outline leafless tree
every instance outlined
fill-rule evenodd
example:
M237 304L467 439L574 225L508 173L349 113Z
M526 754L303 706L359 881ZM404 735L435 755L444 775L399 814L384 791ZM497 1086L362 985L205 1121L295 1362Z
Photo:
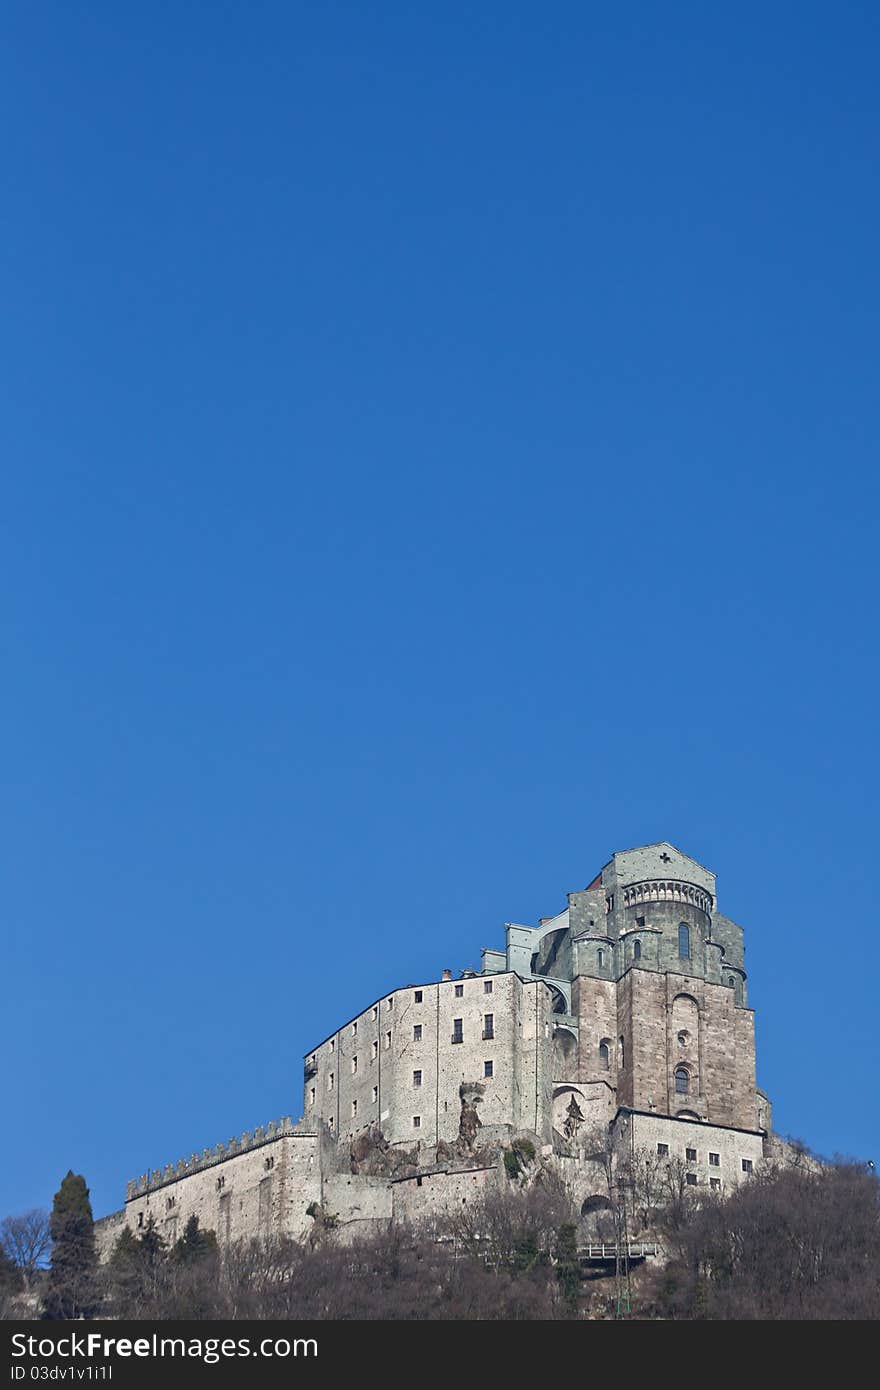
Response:
M20 1215L6 1217L0 1224L0 1245L7 1256L20 1273L25 1293L30 1292L37 1277L41 1264L51 1245L49 1226L49 1214L44 1208L33 1208Z

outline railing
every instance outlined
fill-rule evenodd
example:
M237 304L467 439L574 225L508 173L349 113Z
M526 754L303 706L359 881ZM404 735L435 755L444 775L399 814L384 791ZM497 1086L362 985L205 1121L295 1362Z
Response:
M657 1255L658 1247L654 1244L639 1242L630 1242L627 1246L611 1243L590 1244L580 1248L578 1252L579 1258L589 1260L603 1260L616 1259L619 1251L620 1257L626 1257L632 1260Z

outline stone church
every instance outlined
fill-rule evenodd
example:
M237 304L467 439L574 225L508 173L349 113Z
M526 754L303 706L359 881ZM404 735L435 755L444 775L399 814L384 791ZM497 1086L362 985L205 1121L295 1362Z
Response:
M258 1235L306 1236L320 1218L352 1233L379 1221L431 1219L504 1180L504 1148L525 1139L540 1161L555 1164L586 1202L599 1181L593 1154L598 1143L680 1164L688 1187L727 1192L774 1154L769 1100L756 1086L753 1011L749 1008L742 928L718 910L715 874L667 842L615 853L584 890L569 893L564 910L533 925L506 923L504 948L482 950L481 971L444 969L439 980L396 986L337 1027L304 1056L303 1119L284 1118L130 1181L124 1209L97 1224L105 1252L125 1224L136 1231L152 1220L173 1241L193 1213L223 1241Z

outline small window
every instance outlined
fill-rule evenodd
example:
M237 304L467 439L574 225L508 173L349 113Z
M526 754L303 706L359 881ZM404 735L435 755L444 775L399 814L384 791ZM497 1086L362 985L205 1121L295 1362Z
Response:
M610 1054L609 1045L607 1040L602 1040L599 1045L599 1054L600 1066L604 1069L608 1069L610 1065Z
M333 1091L335 1084L335 1072L330 1072L328 1076L328 1090Z
M373 1006L372 1011L372 1020L376 1021L378 1017L378 1006Z
M225 1186L225 1182L226 1180L224 1176L217 1177L217 1189L222 1190Z
M720 1154L710 1152L708 1158L709 1166L720 1167Z
M453 1019L453 1026L452 1043L463 1043L463 1021L461 1018Z
M734 977L729 976L727 982L729 987L735 988L736 981Z
M422 1070L413 1070L413 1086L417 1088L422 1086Z
M484 1063L484 1078L493 1078L493 1060L486 1060Z
M331 1038L329 1044L329 1050L331 1053L335 1052L335 1038Z
M353 1075L358 1073L358 1056L356 1055L352 1057L351 1064L351 1070Z
M714 1190L720 1190L721 1186L721 1179L718 1177L710 1177L710 1188Z
M687 1095L689 1092L689 1073L685 1067L677 1067L674 1074L675 1086L675 1093L681 1095Z
M463 997L464 989L463 984L456 984L454 988L455 997L459 998Z
M356 1036L358 1031L358 1025L357 1021L352 1023L351 1030L353 1036Z
M646 924L646 920L644 916L636 917L636 924L638 928L644 928Z
M687 1046L690 1040L690 1034L688 1030L682 1028L677 1035L677 1039L680 1046Z
M373 1040L371 1046L371 1057L373 1061L377 1058L378 1048L378 1040Z
M357 1116L357 1110L358 1104L357 1099L353 1099L351 1103L351 1114L353 1118Z
M389 1012L393 1007L394 999L393 995L387 999L386 1007Z
M274 1168L275 1162L274 1157L270 1156L265 1159L265 1170L270 1171Z
M418 1130L421 1126L421 1116L416 1114L413 1118L413 1128Z
M483 1032L482 1034L483 1040L490 1040L494 1038L494 1014L485 1014L483 1020Z
M600 948L597 953L598 968L604 968L604 951Z
M690 1172L686 1174L686 1183L689 1187L697 1184L697 1178L696 1174Z
M377 1103L378 1099L378 1086L374 1085L372 1088L372 1099L373 1103Z
M334 1128L334 1117L330 1116L328 1120L328 1128L332 1131Z
M423 1001L423 990L416 990L414 993L414 1002L417 1004L421 1004Z
M633 955L635 960L640 960L642 953L642 946L640 941L636 940L634 944Z
M753 1162L749 1159L742 1159L742 1171L747 1174L751 1174L753 1171Z
M413 1030L413 1040L417 1042L422 1040L422 1025L420 1024L418 1025L414 1025Z
M657 1156L668 1157L669 1153L669 1145L666 1143L657 1143Z
M678 954L681 959L690 959L691 955L690 934L690 927L685 923L680 923L678 930Z
M625 1067L625 1041L623 1035L619 1039L619 1047L620 1067L622 1071Z
M310 1105L314 1106L316 1099L316 1088L312 1087L310 1090Z
M489 994L493 993L493 980L485 980L484 983L484 993Z
M686 1160L694 1164L697 1160L697 1150L694 1148L686 1148Z
M138 1213L137 1225L139 1229L143 1228L144 1224L144 1212Z
M390 1030L385 1033L385 1049L387 1050L391 1048L392 1040L392 1033Z

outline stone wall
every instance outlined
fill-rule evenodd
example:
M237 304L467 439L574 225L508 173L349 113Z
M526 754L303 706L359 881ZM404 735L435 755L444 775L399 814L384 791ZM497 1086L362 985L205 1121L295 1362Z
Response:
M324 1121L338 1138L346 1139L378 1124L391 1144L432 1145L441 1139L451 1143L458 1137L463 1086L476 1101L482 1124L547 1127L550 1097L548 1063L541 1042L548 1034L552 996L547 986L507 972L403 987L377 1001L305 1056L305 1122Z

